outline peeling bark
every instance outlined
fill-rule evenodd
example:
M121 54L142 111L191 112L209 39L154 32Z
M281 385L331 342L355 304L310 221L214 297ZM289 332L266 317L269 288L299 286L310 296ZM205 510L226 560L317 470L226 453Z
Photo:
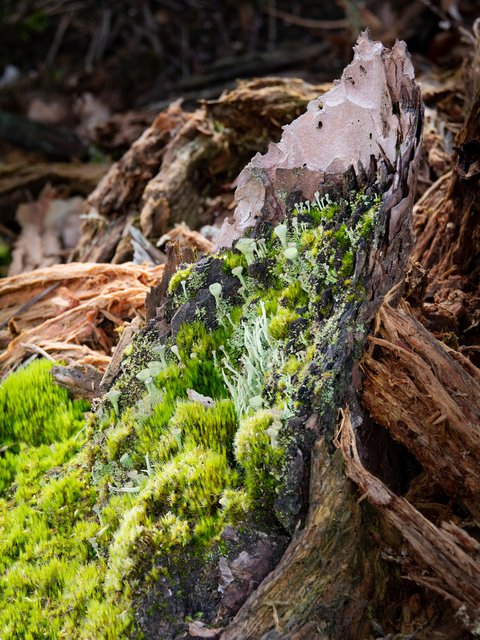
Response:
M345 174L351 167L358 176L372 174L380 160L379 172L387 172L398 162L399 152L402 157L408 157L412 132L418 124L418 93L413 84L413 67L407 55L404 43L397 43L391 51L385 50L380 43L372 43L367 36L361 35L356 43L354 60L345 70L340 81L326 94L309 103L306 113L285 128L280 143L271 145L266 155L257 154L240 174L236 194L237 207L232 225L225 221L217 246L229 246L248 229L265 219L274 222L283 219L286 207L294 204L293 198L313 199L315 191L323 193L342 182ZM403 219L402 212L392 202L390 239L395 235L397 218ZM402 169L395 178L402 181L408 177L408 160L405 175Z

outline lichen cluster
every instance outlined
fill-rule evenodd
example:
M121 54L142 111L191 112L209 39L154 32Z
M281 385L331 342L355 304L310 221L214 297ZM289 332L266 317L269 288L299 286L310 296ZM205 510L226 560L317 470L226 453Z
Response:
M306 417L314 411L321 415L334 400L341 367L333 347L361 332L358 326L342 322L364 298L361 278L362 252L379 225L374 224L381 204L375 193L361 194L335 204L326 198L295 205L281 225L262 227L257 237L241 238L232 248L177 272L171 281L165 313L172 332L161 337L150 331L138 336L123 361L121 374L88 425L84 447L67 435L47 454L39 441L0 506L2 572L0 619L0 637L122 638L139 636L146 613L141 604L152 585L166 584L165 592L180 594L189 582L181 561L190 558L194 567L214 562L225 550L221 536L225 526L251 522L268 530L292 531L301 513L300 481L291 471L300 458L306 461L314 433L305 428ZM171 614L167 598L155 605L166 618ZM44 437L49 443L53 437L47 429Z

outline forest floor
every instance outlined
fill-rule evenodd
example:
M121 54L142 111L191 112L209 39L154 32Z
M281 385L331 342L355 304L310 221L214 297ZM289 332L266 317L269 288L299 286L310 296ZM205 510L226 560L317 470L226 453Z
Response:
M349 413L345 411L335 445L343 452L346 473L382 517L387 531L399 532L414 551L404 556L400 542L387 561L397 565L405 578L401 592L386 586L385 617L399 633L421 637L467 638L479 633L472 620L477 605L480 533L478 458L478 395L480 356L480 234L478 227L480 108L480 35L474 2L397 2L337 3L319 8L316 2L227 3L215 11L193 0L177 3L120 2L93 8L86 2L36 0L6 4L0 15L0 370L2 377L39 355L71 365L57 374L57 381L77 396L90 400L106 390L119 369L119 358L138 326L155 315L155 293L165 273L211 252L222 222L234 212L233 196L239 172L257 151L265 152L270 141L279 141L282 126L301 114L309 101L327 91L351 58L351 48L361 28L369 27L373 39L391 47L396 38L407 40L425 108L422 155L419 164L413 216L414 246L403 299L397 306L382 305L360 366L363 378L362 404L375 423L405 449L410 470L397 482L394 469L368 467L355 448ZM319 638L305 626L304 638ZM368 442L376 454L383 444ZM442 611L443 597L452 610Z

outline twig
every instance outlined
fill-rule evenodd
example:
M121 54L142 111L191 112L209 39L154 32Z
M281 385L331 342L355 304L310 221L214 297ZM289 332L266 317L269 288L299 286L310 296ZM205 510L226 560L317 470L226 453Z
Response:
M304 18L297 16L268 5L262 10L266 13L270 15L281 19L285 22L308 29L319 30L330 30L345 29L350 27L349 21L347 19L331 20L320 20Z
M42 356L50 361L55 363L56 361L54 358L43 349L37 345L36 345L32 343L22 342L21 345L23 347L27 350L35 353Z
M66 32L74 14L70 13L64 15L61 19L56 30L55 36L51 46L48 52L45 62L45 68L47 69L53 64Z

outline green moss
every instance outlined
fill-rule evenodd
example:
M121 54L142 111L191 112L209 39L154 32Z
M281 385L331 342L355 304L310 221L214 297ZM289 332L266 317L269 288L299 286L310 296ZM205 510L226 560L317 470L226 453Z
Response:
M190 265L184 269L178 270L176 272L171 278L168 286L168 290L170 293L174 293L182 281L185 281L190 275L194 266L195 265Z
M318 233L317 229L308 229L303 232L301 238L301 246L306 249L313 247L317 243L318 239Z
M308 294L303 288L301 284L297 279L284 289L283 289L281 293L280 298L281 303L291 309L305 306L308 302Z
M235 268L240 266L245 269L247 265L244 255L238 251L234 250L228 250L223 253L222 258L223 264L223 268L224 272L229 273Z
M342 224L336 232L335 230L334 236L337 242L337 244L341 249L345 249L349 247L351 243L347 231L347 224Z
M284 373L291 376L295 374L301 367L303 363L301 359L294 356L290 356L283 369Z
M237 426L237 419L233 402L229 400L220 400L211 407L206 407L198 402L182 402L177 404L175 413L171 420L171 426L177 430L185 447L202 445L212 450L218 450L224 453L230 449Z
M84 418L83 413L89 409L89 404L84 401L72 401L67 391L55 384L50 374L52 363L43 359L32 361L28 366L9 375L0 386L0 442L15 441L35 445L60 441L82 427Z
M207 331L203 322L197 320L191 323L186 323L181 326L176 337L176 343L179 349L182 362L189 363L192 358L203 362L207 362L212 359L212 353L220 347L227 339L230 332L228 328L221 327L215 331Z
M99 528L97 522L88 518L95 493L88 485L87 478L80 467L65 469L56 477L53 464L67 461L77 449L77 445L71 442L54 445L55 449L44 446L31 450L29 464L25 461L24 468L17 475L16 495L10 500L0 500L0 589L3 599L0 615L0 627L4 638L50 637L80 637L76 634L66 635L66 628L76 629L85 612L85 604L92 593L98 590L100 577L104 569L102 562L96 558L90 540ZM47 482L42 473L48 469L51 473Z
M301 214L307 214L312 220L315 225L319 225L323 222L333 220L340 208L338 204L330 202L328 199L321 201L317 200L312 203L306 203L307 206L303 205L298 206L294 213Z
M236 523L243 520L248 517L249 512L253 507L251 498L246 488L240 488L236 489L226 488L223 492L219 502L222 507L222 517L224 521L231 523Z
M180 453L163 466L149 481L134 507L126 513L111 545L109 567L106 578L106 586L109 591L121 591L129 576L140 568L141 564L137 558L139 552L138 541L140 537L150 538L153 551L156 547L165 551L176 545L182 546L191 540L198 545L210 543L213 537L221 532L223 525L222 513L217 507L225 487L235 487L238 481L236 472L229 467L225 455L202 447L191 447Z
M353 275L354 269L354 255L352 251L346 251L342 258L342 262L339 271L339 275L343 278L348 278ZM346 286L345 283L344 281L344 286Z
M256 508L267 511L272 509L284 454L278 443L278 435L281 425L272 412L264 410L258 412L253 416L242 421L235 437L234 451L236 460L243 470L245 488L249 499Z
M360 235L364 238L368 238L370 235L373 223L373 219L376 212L375 207L370 208L365 214L363 214L360 220Z
M106 435L106 447L107 455L110 460L118 459L124 454L131 450L136 436L134 419L131 412L123 416L120 424L114 426L113 428L109 429Z
M275 316L270 320L269 329L271 335L276 339L286 339L288 335L291 322L299 318L298 314L286 308L279 308Z

